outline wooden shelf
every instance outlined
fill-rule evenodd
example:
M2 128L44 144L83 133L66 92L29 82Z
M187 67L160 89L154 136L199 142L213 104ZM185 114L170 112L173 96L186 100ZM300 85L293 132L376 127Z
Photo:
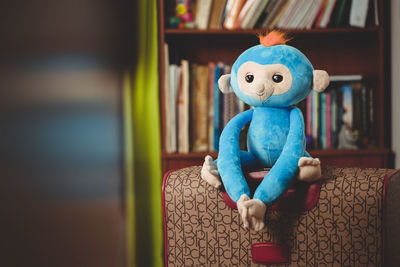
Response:
M208 30L188 29L166 29L165 32L166 35L253 35L268 30L266 29L239 30L225 30L227 29L216 30L206 29ZM379 32L379 26L373 26L375 27L361 28L325 28L303 29L282 29L286 32L290 34L325 34L352 33L370 33Z
M316 69L322 69L331 74L360 74L369 81L370 86L374 89L374 119L375 125L373 133L374 143L379 148L352 150L316 150L308 151L312 156L320 158L323 165L368 167L392 167L392 153L390 149L390 123L386 119L390 111L386 102L389 92L388 81L390 81L390 56L387 44L389 33L388 26L390 7L385 0L378 0L379 26L372 26L365 28L346 27L342 28L288 29L281 29L295 38L289 43L304 53ZM220 29L216 30L180 29L166 29L164 14L164 5L170 4L170 2L159 0L160 8L160 75L161 119L162 136L165 135L166 126L164 108L164 63L165 57L163 47L164 42L168 43L172 50L179 52L179 56L195 63L205 65L211 61L232 64L237 57L248 47L258 44L257 34L267 31L269 29L235 30ZM161 156L164 171L195 165L203 165L204 157L209 154L217 159L218 153L164 153ZM163 151L165 151L165 143L163 143Z

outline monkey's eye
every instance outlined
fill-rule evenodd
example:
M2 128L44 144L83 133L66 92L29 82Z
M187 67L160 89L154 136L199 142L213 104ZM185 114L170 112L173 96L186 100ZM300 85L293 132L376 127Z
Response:
M247 74L245 77L246 82L250 83L254 80L254 76L251 74Z
M283 78L283 76L279 74L274 74L272 78L275 83L278 83L282 82Z

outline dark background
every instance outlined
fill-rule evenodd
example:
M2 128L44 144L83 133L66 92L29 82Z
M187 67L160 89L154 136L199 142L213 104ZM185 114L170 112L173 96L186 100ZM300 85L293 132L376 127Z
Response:
M122 91L122 74L124 70L133 66L135 59L135 1L116 0L84 0L36 1L18 0L14 1L2 1L0 5L0 177L0 266L124 266L126 262L124 211L123 135L121 95Z

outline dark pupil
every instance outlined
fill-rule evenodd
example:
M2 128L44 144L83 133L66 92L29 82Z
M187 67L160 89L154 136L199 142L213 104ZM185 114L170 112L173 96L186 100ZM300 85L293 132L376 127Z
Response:
M245 78L248 83L250 83L254 80L254 76L252 75L246 75L246 77Z
M274 76L272 77L274 82L276 83L280 83L283 79L283 76L281 75L274 74L276 75L272 75Z

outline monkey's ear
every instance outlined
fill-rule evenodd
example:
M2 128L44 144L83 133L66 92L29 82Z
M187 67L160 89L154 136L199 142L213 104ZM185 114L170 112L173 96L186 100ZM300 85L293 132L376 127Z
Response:
M313 87L312 89L318 92L323 92L328 86L330 81L329 76L327 72L323 70L314 70L313 73Z
M230 74L227 74L223 75L219 78L218 83L219 89L220 89L222 93L227 93L232 92L232 88L230 86Z

